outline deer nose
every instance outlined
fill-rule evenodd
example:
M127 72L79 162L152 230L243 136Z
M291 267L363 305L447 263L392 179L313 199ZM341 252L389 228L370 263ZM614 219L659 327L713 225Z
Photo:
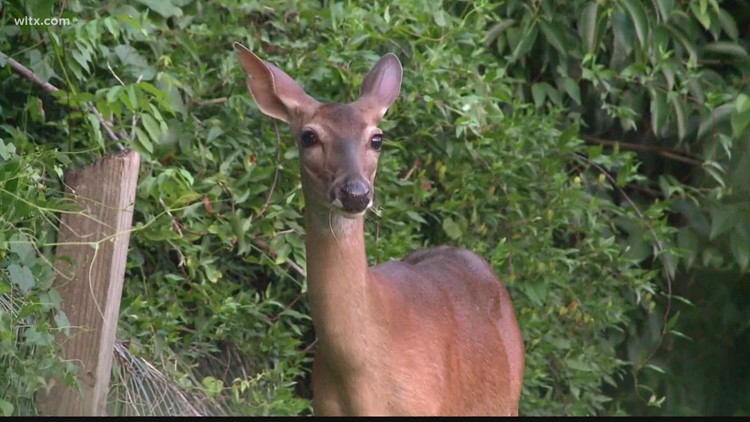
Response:
M349 180L344 183L340 189L339 194L339 198L344 210L348 212L357 213L364 211L370 205L371 197L371 190L368 184L360 180Z

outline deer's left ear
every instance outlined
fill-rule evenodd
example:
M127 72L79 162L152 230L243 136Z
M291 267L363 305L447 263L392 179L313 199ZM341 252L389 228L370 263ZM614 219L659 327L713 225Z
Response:
M360 97L355 103L360 109L366 112L372 113L372 117L377 120L382 119L388 109L399 95L402 79L402 67L400 61L394 54L388 53L381 58L364 78L361 89Z

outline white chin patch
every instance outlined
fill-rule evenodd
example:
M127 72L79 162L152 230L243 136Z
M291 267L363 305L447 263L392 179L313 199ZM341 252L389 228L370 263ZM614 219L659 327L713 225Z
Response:
M331 207L334 212L346 218L358 218L364 216L368 209L372 206L373 202L371 198L367 206L363 211L355 213L345 211L342 204L341 199L337 198L331 202Z
M358 213L353 213L341 211L341 215L345 217L346 218L358 218L364 216L367 210L366 208L365 210Z

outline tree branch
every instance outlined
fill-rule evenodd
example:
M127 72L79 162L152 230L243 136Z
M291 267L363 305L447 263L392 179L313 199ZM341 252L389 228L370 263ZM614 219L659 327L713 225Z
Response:
M207 106L222 104L228 101L228 97L221 97L219 98L211 99L209 100L193 101L192 100L191 105L202 107Z
M676 149L670 149L652 145L637 144L625 142L609 140L582 134L580 138L590 144L594 144L612 147L619 146L620 149L642 152L653 152L666 158L692 165L700 166L704 163L698 159L687 156L686 152Z
M252 239L252 243L258 247L262 250L274 256L276 255L271 249L269 244L265 241L258 238ZM291 258L287 258L285 261L287 265L288 265L296 272L301 276L306 277L305 271L295 262Z
M261 209L255 216L257 218L264 214L270 204L273 194L277 186L279 178L280 168L280 163L279 165L281 149L280 145L281 143L280 136L276 122L273 122L276 136L276 146L277 150L276 157L276 166L273 183L265 201Z
M60 89L47 82L45 82L32 71L17 61L0 51L0 58L4 59L16 73L37 85L43 90L49 94L52 95L59 91ZM120 149L124 148L119 143L122 139L116 134L112 130L108 122L103 117L96 107L91 102L87 102L87 106L100 122L105 131L110 139L118 143Z
M633 374L635 385L635 391L639 398L645 401L638 390L638 376L641 370L651 359L660 348L668 331L668 317L671 311L672 295L672 277L667 266L666 256L662 261L664 268L664 273L667 283L667 295L666 308L662 320L662 328L660 336L655 345L645 359L640 362L634 370ZM657 247L657 253L654 253L654 259L665 251L664 245L654 229L634 201L617 185L617 181L606 169L590 160L581 153L575 153L575 157L592 166L601 172L609 181L612 187L622 195L630 205L651 234Z
M8 62L13 70L20 75L33 82L42 88L46 92L50 94L56 93L59 89L48 83L43 81L35 74L29 69L24 66L12 58L8 56L2 52L0 52L0 57Z

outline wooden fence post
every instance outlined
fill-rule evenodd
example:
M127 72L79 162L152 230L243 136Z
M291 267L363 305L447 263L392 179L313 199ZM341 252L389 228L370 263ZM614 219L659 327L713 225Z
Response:
M65 276L57 275L54 285L62 297L61 306L71 323L70 336L63 339L64 358L75 362L82 368L78 374L83 393L82 397L74 388L65 387L59 379L45 392L37 395L37 407L41 414L64 416L95 416L106 415L106 404L112 365L113 354L135 197L140 158L136 151L127 151L106 157L89 166L69 172L66 176L67 194L83 209L83 213L66 213L62 215L57 242L57 267ZM74 267L60 257L73 258Z

